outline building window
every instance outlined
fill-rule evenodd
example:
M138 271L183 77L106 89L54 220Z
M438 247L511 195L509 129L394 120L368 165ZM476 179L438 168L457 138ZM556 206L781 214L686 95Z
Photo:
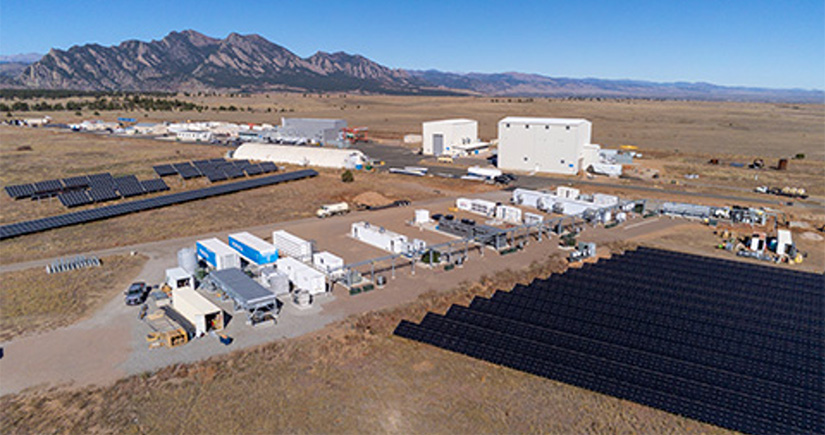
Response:
M563 159L559 162L563 165L565 162L565 160Z
M545 128L547 130L549 130L550 126L548 125L546 125Z
M526 163L528 161L528 157L526 156L525 155L523 159Z
M506 128L510 128L510 124L508 122L506 125Z
M527 129L529 129L529 124L526 124L525 127Z
M566 130L570 130L571 127L568 125L567 127L566 125Z

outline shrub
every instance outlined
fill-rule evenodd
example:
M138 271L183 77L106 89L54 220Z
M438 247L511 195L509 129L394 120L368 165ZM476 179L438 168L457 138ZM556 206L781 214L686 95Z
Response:
M341 176L342 182L347 183L352 182L354 181L354 177L353 173L349 170L347 170L343 172Z

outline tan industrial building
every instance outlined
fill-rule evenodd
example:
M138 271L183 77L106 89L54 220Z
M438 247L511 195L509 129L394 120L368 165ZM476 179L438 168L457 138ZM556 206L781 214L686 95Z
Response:
M598 155L592 152L591 137L591 121L581 119L514 117L506 117L498 122L498 165L499 169L532 172L539 172L574 175L588 167Z

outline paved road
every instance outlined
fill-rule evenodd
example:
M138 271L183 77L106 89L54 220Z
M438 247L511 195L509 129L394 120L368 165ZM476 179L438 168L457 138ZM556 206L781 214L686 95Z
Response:
M574 184L598 187L627 189L644 192L663 193L693 197L715 199L729 201L762 204L774 206L786 205L786 201L770 198L763 198L730 194L696 192L674 188L665 188L631 184L586 180L577 180L548 176L539 176L521 175L514 184L515 187L534 189L544 188L551 184ZM356 145L359 149L372 158L382 160L386 163L385 168L392 167L417 166L429 167L431 173L458 176L466 174L466 168L459 166L441 166L422 161L422 159L433 160L424 156L419 155L407 148L373 143L365 143ZM825 205L812 201L794 201L794 205L821 211L825 211ZM723 186L714 186L720 189L730 190Z

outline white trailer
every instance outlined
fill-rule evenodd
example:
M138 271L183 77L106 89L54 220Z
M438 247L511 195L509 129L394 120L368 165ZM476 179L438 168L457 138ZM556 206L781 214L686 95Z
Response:
M212 268L216 270L220 270L232 268L240 268L240 257L237 251L236 251L223 242L216 238L201 240L196 242L196 251L199 258L207 263Z
M493 179L504 174L501 170L493 168L485 168L477 166L468 167L467 171L468 175L480 177L486 179Z
M614 195L603 194L599 193L595 193L593 196L593 203L598 206L603 207L613 206L618 205L619 201L618 197Z
M344 265L344 259L326 251L313 254L313 264L316 269L326 274L335 276L343 274L343 270L341 269Z
M408 251L409 242L406 236L387 230L382 227L372 225L367 222L357 222L352 224L351 231L351 236L356 239L376 247L396 254L403 253Z
M522 224L522 210L516 207L504 205L499 205L495 207L495 218L504 222L515 224Z
M295 289L308 291L311 295L321 294L326 292L326 278L324 274L302 262L290 257L279 259L276 263L277 270L284 272L288 276L290 281Z
M556 196L560 198L570 199L574 199L574 200L578 198L580 194L580 190L574 188L563 186L557 186Z
M273 245L277 248L279 253L296 259L300 261L307 262L311 261L313 252L312 243L309 241L304 240L283 230L278 230L273 232Z
M195 332L196 336L200 336L212 331L222 330L224 327L224 318L223 311L218 307L193 289L189 288L181 288L173 290L172 295L172 308L179 313L191 323L195 328Z
M512 204L521 205L538 209L544 211L548 211L549 209L555 201L553 195L549 193L532 190L518 188L513 191L511 198Z
M493 217L495 214L497 204L495 202L479 199L458 198L456 201L456 205L459 210L465 211L489 217Z

